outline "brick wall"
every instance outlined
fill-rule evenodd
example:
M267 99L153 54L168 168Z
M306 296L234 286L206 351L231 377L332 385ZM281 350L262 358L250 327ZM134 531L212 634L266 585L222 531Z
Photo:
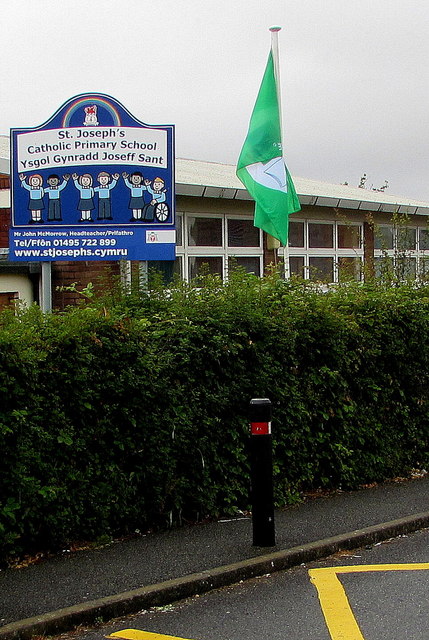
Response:
M11 222L11 210L2 208L0 211L0 248L7 248L9 243L8 236L9 229ZM0 189L5 190L10 188L10 179L8 175L4 174L0 174Z
M11 209L0 209L0 248L7 248L9 245L9 229L11 222Z
M10 187L10 179L8 175L4 174L0 174L0 189L9 189Z
M18 293L16 292L10 292L8 293L0 292L0 310L2 310L11 306L15 303L18 298Z
M82 299L82 295L72 292L59 290L60 287L69 286L77 282L76 289L81 290L91 282L99 289L102 287L111 287L119 276L120 270L119 262L95 261L52 262L52 288L53 308L62 309L69 305L75 305Z

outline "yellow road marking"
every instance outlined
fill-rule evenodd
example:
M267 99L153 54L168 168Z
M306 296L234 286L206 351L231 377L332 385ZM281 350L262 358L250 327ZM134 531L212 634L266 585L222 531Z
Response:
M324 617L332 640L364 640L364 639L351 608L343 586L338 578L338 574L394 571L429 570L429 563L414 563L412 564L386 564L334 567L313 569L309 571L310 580L316 588Z
M114 633L106 637L115 638L126 640L186 640L184 639L175 637L175 636L166 635L144 631L136 629L126 629Z

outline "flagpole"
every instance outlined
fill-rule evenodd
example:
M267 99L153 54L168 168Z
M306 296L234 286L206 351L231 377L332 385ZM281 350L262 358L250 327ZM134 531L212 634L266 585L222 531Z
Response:
M288 219L290 214L300 210L300 204L290 175L285 164L283 152L278 95L278 88L274 72L274 58L271 49L256 101L251 115L248 132L238 159L236 174L255 202L254 225L266 233L264 237L264 254L267 259L274 247L273 239L279 240L282 245L287 245L288 227ZM274 45L279 28L274 28Z
M280 86L280 78L279 57L278 34L282 27L276 26L268 28L271 33L271 48L273 57L274 69L274 74L276 83L277 97L279 109L280 130L283 134L282 119L281 97Z
M276 85L277 99L279 111L279 119L281 135L281 139L283 142L283 124L282 115L280 73L279 57L278 34L281 29L281 26L273 26L268 29L271 33L271 48L273 59L275 83ZM284 258L285 262L284 266L285 272L285 277L289 279L289 268L288 247L287 243L284 249ZM275 263L276 261L277 253L277 249L274 250ZM282 157L283 155L283 144L282 147Z

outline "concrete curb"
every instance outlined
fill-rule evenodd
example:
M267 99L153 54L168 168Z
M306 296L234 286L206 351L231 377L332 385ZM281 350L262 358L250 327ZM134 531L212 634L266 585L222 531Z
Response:
M257 557L148 586L61 609L38 616L17 621L6 625L0 628L0 640L29 640L32 636L53 635L72 630L79 625L92 626L101 620L106 621L114 618L136 613L140 610L163 605L248 579L324 558L341 550L347 550L378 542L427 527L429 527L429 511L328 538L289 549L268 553Z

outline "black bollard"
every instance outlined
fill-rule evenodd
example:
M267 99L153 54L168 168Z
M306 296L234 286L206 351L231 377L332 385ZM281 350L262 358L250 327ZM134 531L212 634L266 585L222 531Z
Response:
M253 536L253 546L269 547L275 546L275 532L273 486L272 443L271 426L272 408L271 401L266 398L255 398L250 401L249 417L251 430L250 441L251 493Z

